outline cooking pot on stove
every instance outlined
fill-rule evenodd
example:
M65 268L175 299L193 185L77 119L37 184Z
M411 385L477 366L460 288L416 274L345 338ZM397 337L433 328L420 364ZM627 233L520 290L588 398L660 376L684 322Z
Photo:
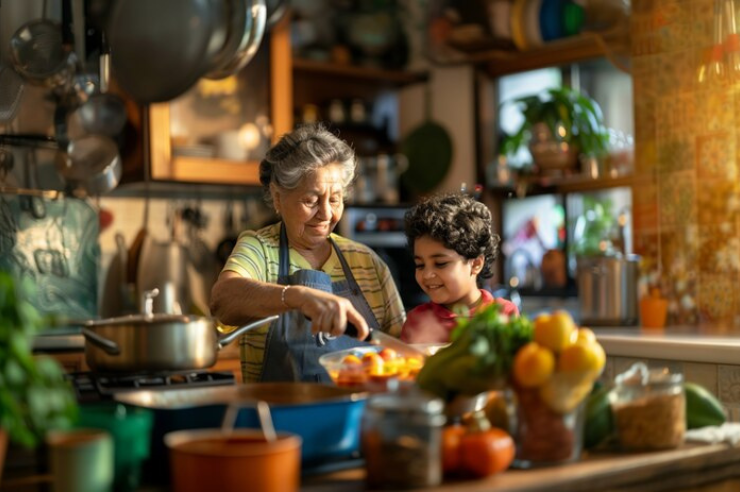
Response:
M278 316L267 317L241 327L226 335L219 335L216 320L206 317L152 313L152 299L159 293L156 289L145 293L144 312L139 314L87 322L82 330L85 340L85 358L88 365L93 371L114 373L125 372L172 372L198 370L213 366L216 362L218 351L250 330L277 320Z

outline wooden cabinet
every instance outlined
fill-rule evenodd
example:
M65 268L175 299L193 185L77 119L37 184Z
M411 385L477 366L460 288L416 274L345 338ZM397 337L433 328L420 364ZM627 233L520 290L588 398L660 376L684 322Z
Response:
M237 75L216 81L202 79L187 93L172 101L141 108L130 106L129 116L143 144L124 156L125 165L123 183L139 182L149 180L156 182L179 182L204 184L259 185L259 162L266 149L280 136L292 128L292 81L289 22L286 18L268 31L255 58Z

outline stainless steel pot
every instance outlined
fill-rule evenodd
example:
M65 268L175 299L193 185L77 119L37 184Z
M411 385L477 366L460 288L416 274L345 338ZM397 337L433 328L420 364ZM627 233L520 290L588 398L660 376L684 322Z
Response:
M633 255L620 256L611 256L582 257L577 260L577 274L581 316L581 323L587 325L614 326L635 325L638 320L637 293L637 284L639 272L639 256Z
M94 371L115 373L126 372L174 372L203 369L213 366L216 362L218 351L248 331L279 319L277 315L262 319L241 327L226 335L220 335L216 327L217 323L214 319L205 317L151 313L151 302L147 302L148 312L140 314L88 322L82 330L85 340L85 356L88 366Z

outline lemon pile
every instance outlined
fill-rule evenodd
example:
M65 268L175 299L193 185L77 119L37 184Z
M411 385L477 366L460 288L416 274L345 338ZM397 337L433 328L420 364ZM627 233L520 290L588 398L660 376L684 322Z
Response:
M515 355L513 366L513 377L515 382L523 388L539 390L539 396L554 412L565 413L572 411L590 392L594 382L600 375L603 370L606 360L605 352L590 329L578 327L567 311L558 310L550 314L542 314L534 320L534 340L520 348Z

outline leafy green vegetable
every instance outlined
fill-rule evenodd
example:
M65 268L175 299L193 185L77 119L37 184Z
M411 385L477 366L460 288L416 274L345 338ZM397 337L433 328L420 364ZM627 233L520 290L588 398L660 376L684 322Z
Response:
M42 357L34 357L32 353L32 338L38 331L42 318L28 299L34 294L32 284L24 282L17 283L9 273L0 271L0 427L8 431L10 440L27 447L35 447L48 429L68 427L76 417L77 407L70 385L65 381L62 370L54 360Z
M509 376L514 357L519 348L533 339L533 329L531 321L523 316L510 317L501 313L501 306L495 303L480 310L471 318L459 316L457 325L451 335L452 344L428 358L417 378L417 382L422 388L448 400L458 394L473 395L490 390L503 388Z

